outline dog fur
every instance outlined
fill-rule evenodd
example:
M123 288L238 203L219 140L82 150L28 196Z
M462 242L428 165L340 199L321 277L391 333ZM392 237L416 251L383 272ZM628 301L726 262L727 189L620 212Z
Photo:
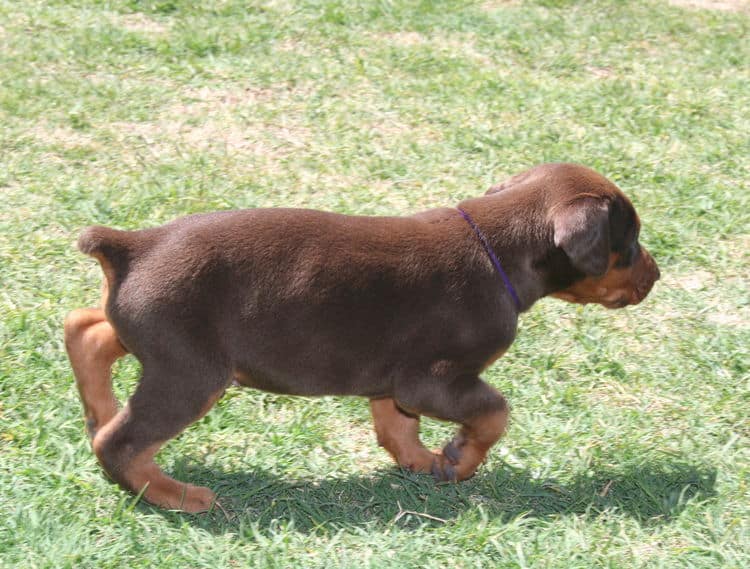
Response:
M480 379L480 373L502 355L514 340L519 313L547 295L578 303L596 302L612 309L641 302L660 275L652 256L637 242L641 223L631 203L616 186L592 170L574 164L545 164L527 171L460 205L487 237L519 297L521 306L516 306L471 227L455 208L437 208L406 217L362 217L298 209L258 209L191 215L159 227L133 232L93 226L83 231L78 248L99 260L105 276L102 308L74 310L65 321L65 338L96 456L112 480L159 506L197 512L209 509L217 498L211 490L176 481L162 472L152 459L161 446L207 412L231 382L272 392L301 395L355 395L369 398L378 441L403 467L444 480L462 480L472 476L507 426L508 406L503 395ZM129 352L142 363L142 378L127 404L120 409L111 388L111 364ZM424 448L419 439L419 418L423 415L457 423L461 426L453 440L437 453Z

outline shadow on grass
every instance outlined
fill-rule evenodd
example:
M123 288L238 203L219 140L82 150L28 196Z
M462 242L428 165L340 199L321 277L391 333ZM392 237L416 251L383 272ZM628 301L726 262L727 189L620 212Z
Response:
M379 470L367 476L290 481L260 470L252 473L216 471L186 460L175 465L175 474L181 479L208 485L219 493L224 512L218 511L195 516L157 510L143 504L138 507L163 514L171 522L181 525L186 522L214 533L236 532L265 533L292 526L295 531L325 533L360 527L408 526L449 523L460 516L470 515L508 522L518 517L545 519L571 514L595 517L605 512L615 512L632 517L643 525L664 524L675 518L691 500L709 498L715 495L716 469L670 461L619 467L615 470L601 469L575 475L567 482L535 478L527 471L506 466L495 471L487 471L486 467L472 480L459 484L435 484L430 476L417 475L397 469Z

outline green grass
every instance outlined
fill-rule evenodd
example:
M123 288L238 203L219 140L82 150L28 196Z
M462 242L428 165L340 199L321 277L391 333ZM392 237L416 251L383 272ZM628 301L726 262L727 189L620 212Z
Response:
M750 241L750 16L747 11L712 11L652 2L287 1L194 3L187 0L0 2L0 565L11 567L750 567L750 455L749 449ZM616 312L544 300L523 317L516 344L485 376L507 394L514 408L512 427L475 478L460 485L435 485L431 479L395 470L373 439L366 402L358 399L300 399L232 389L208 416L166 447L159 459L168 472L220 491L227 511L194 517L154 509L106 482L89 449L73 379L62 345L61 321L68 310L97 302L100 269L73 247L80 228L93 222L131 228L153 225L190 212L254 206L304 206L350 213L399 214L455 203L522 169L550 159L586 163L616 181L635 202L644 223L642 239L660 263L663 278L643 306ZM127 359L115 371L121 398L134 387L138 364ZM435 446L449 437L452 427L425 421L424 439Z

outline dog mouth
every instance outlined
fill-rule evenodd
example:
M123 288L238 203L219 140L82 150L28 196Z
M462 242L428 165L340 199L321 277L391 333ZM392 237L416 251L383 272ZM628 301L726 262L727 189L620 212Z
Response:
M599 304L609 309L613 309L622 308L632 303L626 294L612 298L590 297L579 296L567 293L556 293L551 295L561 300L577 304L585 305L590 304Z
M606 277L583 283L582 286L577 285L565 290L555 292L550 295L565 301L579 304L586 304L593 303L598 304L608 309L617 309L640 304L649 294L660 275L658 268L649 256L645 262L646 268L640 267L625 278L607 280Z
M630 300L626 297L621 297L621 298L606 302L602 302L602 304L605 308L612 309L616 309L623 308L631 304ZM632 304L638 304L636 302ZM637 301L640 302L640 300Z
M631 300L630 304L634 304L635 305L640 303L648 296L652 289L656 281L659 278L658 271L655 278L650 278L640 282L635 286L631 296Z
M585 305L588 304L598 304L608 309L618 309L633 305L637 305L641 303L651 290L651 286L637 287L630 289L616 289L608 291L604 294L592 295L578 295L566 291L555 293L551 296L573 303Z

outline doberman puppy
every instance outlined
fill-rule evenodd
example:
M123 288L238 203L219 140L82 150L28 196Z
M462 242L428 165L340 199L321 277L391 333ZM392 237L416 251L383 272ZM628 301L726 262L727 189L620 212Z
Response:
M94 452L107 474L125 488L162 507L198 512L209 509L217 498L208 488L185 484L166 476L153 460L160 446L209 411L231 382L287 395L356 395L369 398L378 441L401 466L445 480L469 479L507 427L508 407L503 395L480 379L479 374L506 351L515 337L518 315L544 296L616 308L641 302L660 276L655 261L638 242L640 222L631 203L615 185L590 169L574 164L545 164L518 175L455 208L437 208L408 217L363 217L296 209L258 209L191 215L157 228L129 232L94 226L82 231L78 248L99 260L104 274L103 309L76 309L65 320L65 342L83 404ZM142 363L142 380L122 410L112 391L111 366L128 352ZM424 415L461 424L457 436L440 451L430 452L418 440L419 420Z

